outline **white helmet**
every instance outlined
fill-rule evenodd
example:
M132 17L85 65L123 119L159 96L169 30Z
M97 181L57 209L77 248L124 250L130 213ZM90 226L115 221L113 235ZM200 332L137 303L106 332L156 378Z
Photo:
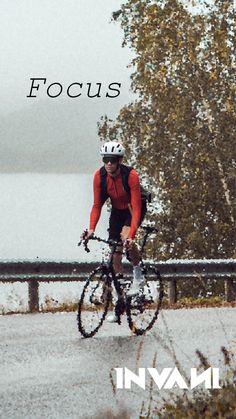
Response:
M120 157L124 156L125 150L125 148L119 143L112 141L104 143L101 147L100 152L100 154L103 156L122 156Z

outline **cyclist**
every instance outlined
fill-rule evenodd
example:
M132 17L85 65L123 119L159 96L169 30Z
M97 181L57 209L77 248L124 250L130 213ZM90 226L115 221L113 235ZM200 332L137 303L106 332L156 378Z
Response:
M129 173L128 178L128 184L130 192L126 191L123 184L122 175L124 168L122 161L125 151L124 147L119 143L111 141L105 143L100 150L104 165L106 177L105 176L106 197L110 197L112 207L109 222L109 239L118 241L121 240L127 251L130 260L133 266L133 282L127 294L130 296L137 294L144 281L140 265L140 257L139 252L134 240L136 232L144 217L146 212L146 205L142 209L139 177L137 173L133 168ZM88 231L82 233L81 238L89 238L94 234L96 226L100 217L102 207L105 201L103 195L101 179L101 169L98 169L95 173L93 182L94 200L93 206L90 215L90 222ZM123 245L118 253L115 253L113 261L114 270L118 277L122 279L122 255ZM118 318L115 313L107 318L111 322L116 322Z

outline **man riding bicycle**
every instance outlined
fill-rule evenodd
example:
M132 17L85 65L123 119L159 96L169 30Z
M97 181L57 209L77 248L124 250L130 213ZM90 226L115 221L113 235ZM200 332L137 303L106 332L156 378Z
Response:
M122 254L123 246L126 248L130 260L133 266L133 282L127 294L129 296L136 295L143 285L144 281L140 264L140 257L139 252L134 240L136 232L144 218L146 211L146 205L142 206L141 197L140 184L138 174L133 168L129 168L121 163L125 152L124 146L116 142L112 141L106 143L101 147L100 152L103 160L104 166L95 172L93 184L94 200L93 206L90 215L90 220L89 229L80 236L85 239L93 235L100 216L102 207L107 198L110 197L112 208L109 223L109 239L118 241L122 240L123 245L119 248L119 252L114 254L113 264L115 273L121 278L123 270L122 267ZM115 313L107 318L109 322L115 322L119 319ZM128 183L125 188L124 182Z

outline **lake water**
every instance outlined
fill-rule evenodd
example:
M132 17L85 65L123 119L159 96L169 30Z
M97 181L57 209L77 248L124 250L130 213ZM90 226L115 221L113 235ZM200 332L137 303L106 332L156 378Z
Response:
M0 174L0 194L1 198L0 213L0 260L30 260L81 261L100 260L103 253L102 247L91 243L92 252L88 254L82 248L77 246L81 233L88 225L90 212L93 199L92 185L93 175L69 174L65 175L31 174ZM0 314L7 311L14 310L26 311L28 307L28 285L23 283L7 284L0 284ZM44 304L46 300L54 299L60 302L70 302L77 301L81 292L81 284L75 283L46 283L40 285L40 304ZM108 212L104 206L96 233L102 237L107 237Z
M85 261L100 257L100 252L92 255L86 253L77 246L80 235L84 228L88 227L90 211L93 199L92 185L93 175L69 174L64 175L58 174L0 174L0 194L1 198L0 213L0 260L78 260ZM102 216L99 222L96 234L107 237L108 212L104 206Z

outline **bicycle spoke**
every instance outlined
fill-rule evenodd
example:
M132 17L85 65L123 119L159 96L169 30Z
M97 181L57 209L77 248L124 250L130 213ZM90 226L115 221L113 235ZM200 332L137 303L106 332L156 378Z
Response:
M79 303L77 321L78 319L78 326L79 330L84 337L91 337L95 335L101 326L104 320L108 310L109 304L111 300L111 287L110 282L107 275L103 272L102 268L99 268L91 274L84 287Z
M140 335L151 329L158 316L163 296L163 285L159 274L154 266L148 266L143 265L146 281L142 289L135 297L126 297L126 293L130 283L129 278L125 277L123 281L116 281L112 263L114 255L121 243L113 240L105 240L93 235L89 239L79 242L79 246L83 243L86 251L89 252L88 241L93 240L110 245L110 255L106 265L102 265L93 272L84 287L80 300L78 310L78 326L79 330L84 337L90 337L94 336L101 326L107 313L112 297L112 285L113 281L118 299L115 297L113 302L118 320L120 324L120 317L126 308L129 327L135 334ZM143 226L145 233L141 249L141 255L143 255L147 239L150 234L157 231L155 227Z
M140 335L151 329L158 316L163 296L163 285L160 277L156 272L154 268L149 268L145 276L146 278L146 282L145 284L136 296L131 297L127 298L127 315L128 323L130 328L135 334Z

